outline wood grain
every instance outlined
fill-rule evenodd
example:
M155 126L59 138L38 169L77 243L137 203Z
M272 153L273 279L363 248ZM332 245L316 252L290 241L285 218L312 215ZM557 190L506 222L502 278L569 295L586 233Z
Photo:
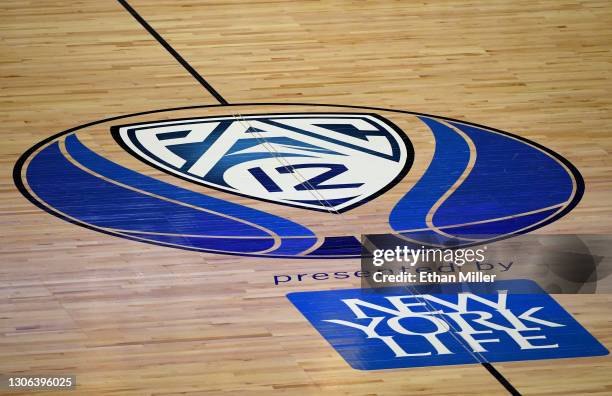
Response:
M506 394L502 386L479 365L368 372L352 370L288 302L284 294L295 291L358 287L359 279L326 281L305 280L284 286L273 286L273 275L359 270L359 260L318 261L257 259L187 252L124 240L74 226L33 207L14 187L10 173L16 160L30 146L56 132L97 119L153 109L218 103L117 3L110 1L3 1L0 5L0 110L1 114L0 177L0 373L75 373L80 387L71 394L171 395L176 394L239 395L409 395ZM608 1L447 1L439 2L337 1L311 2L229 1L223 2L135 0L129 3L229 102L302 102L374 106L436 114L489 125L534 140L562 154L578 167L587 182L584 199L572 213L540 232L612 233L612 28L612 9ZM607 357L507 363L494 365L525 395L612 394L612 358ZM599 341L612 349L610 295L556 296Z

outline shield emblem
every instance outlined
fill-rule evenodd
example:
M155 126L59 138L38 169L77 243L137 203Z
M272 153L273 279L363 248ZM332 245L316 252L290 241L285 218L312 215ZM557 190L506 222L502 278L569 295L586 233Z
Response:
M145 162L173 175L213 188L256 199L308 209L337 213L354 208L372 199L390 188L406 174L412 163L414 155L411 143L403 132L389 121L376 114L330 113L294 114L231 116L175 120L117 126L112 129L114 138L133 155Z

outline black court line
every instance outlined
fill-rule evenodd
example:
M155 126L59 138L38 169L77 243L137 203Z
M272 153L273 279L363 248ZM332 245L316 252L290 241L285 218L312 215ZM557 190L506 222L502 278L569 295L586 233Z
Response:
M483 366L512 396L521 396L517 389L496 369L479 353L471 349L470 345L466 345L458 338L453 334L458 331L450 322L443 317L439 318L449 327L450 333L463 348ZM408 290L421 304L426 306L430 313L434 314L436 310L432 305L425 300L419 297L419 292L412 286L405 286Z
M137 12L126 0L117 0L163 47L210 93L221 105L229 105L228 101L205 80L203 76L198 73L172 46L143 18ZM481 363L492 376L513 396L521 396L517 389L498 371L489 363Z
M208 83L184 58L155 30L137 13L135 9L131 7L127 1L123 0L117 0L167 51L192 75L221 105L227 105L228 103L225 98Z
M482 363L482 366L486 368L497 381L504 386L509 393L514 396L521 396L520 392L496 369L489 363Z
M205 80L203 76L198 73L161 35L150 25L148 23L126 0L117 0L141 25L178 61L203 87L222 105L227 105L230 103ZM328 201L321 197L320 198L316 196L313 188L312 193L313 197L318 201L324 203L324 206L331 206ZM295 178L302 183L308 183L307 179L302 177L303 180ZM332 209L326 211L332 214ZM237 114L238 119L241 118L240 114ZM340 214L339 210L334 213ZM283 165L284 165L282 161L278 161ZM300 174L297 172L292 172L295 174ZM269 153L276 157L272 152Z

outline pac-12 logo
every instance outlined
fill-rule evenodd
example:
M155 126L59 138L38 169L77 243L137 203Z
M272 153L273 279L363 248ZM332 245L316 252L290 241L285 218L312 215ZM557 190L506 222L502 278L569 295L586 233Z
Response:
M462 244L477 244L532 231L564 216L580 201L584 188L579 172L563 156L527 139L488 127L437 116L394 110L348 106L301 104L240 104L190 107L150 111L90 122L47 138L24 153L15 166L13 176L16 186L31 202L59 218L99 232L141 242L201 252L287 258L349 258L361 256L360 234L399 234L423 244L433 240L458 241Z
M385 190L407 172L413 158L412 147L406 136L388 121L377 115L329 114L306 114L266 116L232 116L185 120L178 120L123 126L113 128L115 138L134 155L155 166L197 183L253 198L311 209L340 212L356 207Z
M290 293L288 297L317 330L322 334L353 368L366 370L477 363L607 355L608 351L558 304L532 281L525 280L499 281L493 285L475 284L446 284L443 291L433 292L426 287L404 288L357 289ZM467 285L475 291L463 291Z

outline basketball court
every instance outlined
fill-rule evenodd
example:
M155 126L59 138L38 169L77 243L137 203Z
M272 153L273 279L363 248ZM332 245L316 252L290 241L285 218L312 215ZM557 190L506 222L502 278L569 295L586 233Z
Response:
M428 300L428 294L408 286L383 302L370 294L373 280L364 261L364 235L393 235L422 247L435 235L471 248L570 236L588 245L597 265L609 259L593 246L607 245L612 229L612 7L605 1L432 2L119 0L74 2L43 0L31 2L4 0L0 5L2 146L0 309L0 394L185 395L612 395L612 292L605 266L574 290L556 288L536 276L540 262L525 252L521 262L502 256L475 262L479 271L499 271L503 291L519 279L544 289L540 299L515 314L532 325L517 346L480 327L437 328L441 342L410 331L411 315L433 318L435 309L415 313L405 299L414 296ZM6 382L25 377L69 377L76 385L39 388ZM436 350L410 355L411 337L426 338ZM387 334L368 333L363 325L386 315ZM443 337L457 341L456 351ZM518 339L519 328L507 332Z

